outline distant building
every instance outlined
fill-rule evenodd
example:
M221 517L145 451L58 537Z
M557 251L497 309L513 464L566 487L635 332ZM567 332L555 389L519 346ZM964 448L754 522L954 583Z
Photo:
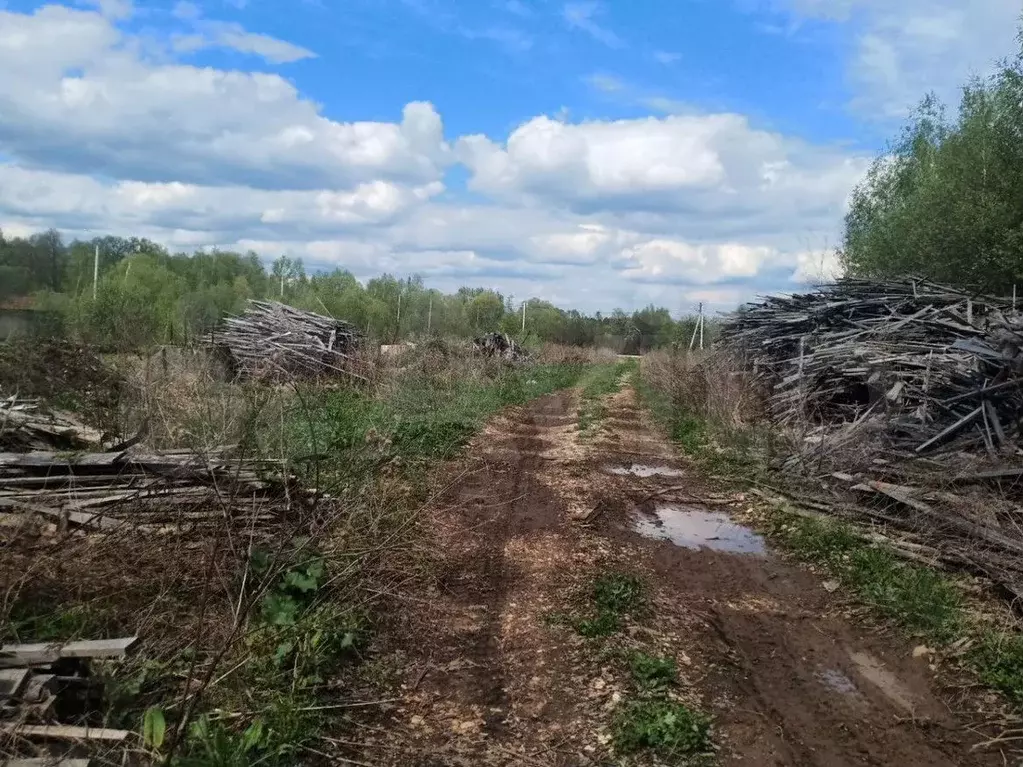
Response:
M55 326L55 318L52 313L36 309L31 296L11 297L0 303L0 342L4 342L17 337L22 337L52 333Z

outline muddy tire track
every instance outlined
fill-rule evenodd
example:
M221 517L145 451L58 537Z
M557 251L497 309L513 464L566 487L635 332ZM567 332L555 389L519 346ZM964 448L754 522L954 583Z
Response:
M450 486L431 511L430 524L438 559L434 580L420 597L424 607L411 628L408 670L389 745L392 764L451 765L593 765L611 757L607 724L615 708L629 693L629 683L601 661L595 647L568 630L553 630L546 621L601 568L615 567L641 573L650 585L652 613L642 626L630 626L651 647L680 659L684 687L714 716L720 763L804 767L995 765L1002 759L969 751L977 738L950 712L924 662L912 659L909 644L850 623L814 575L778 557L716 551L712 535L704 547L690 549L637 534L636 519L652 520L650 495L681 485L685 491L656 498L683 503L706 493L697 472L680 459L649 422L630 387L606 401L607 411L596 436L581 441L575 419L578 403L576 392L553 394L497 417L448 471ZM636 470L633 464L648 464L654 471Z

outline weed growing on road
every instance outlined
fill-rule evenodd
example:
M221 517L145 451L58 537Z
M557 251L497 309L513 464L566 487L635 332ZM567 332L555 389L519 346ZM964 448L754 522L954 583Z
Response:
M619 631L623 619L629 615L635 615L644 605L644 584L638 577L621 572L610 572L599 575L595 580L589 594L587 614L567 617L567 622L581 635L587 638L599 638L611 636ZM565 622L566 618L561 616L552 616L550 622Z
M593 365L583 376L580 381L581 395L579 409L577 414L579 431L585 435L590 433L593 429L606 415L606 408L602 401L605 397L618 391L621 387L623 380L638 369L634 360L620 361L614 364Z
M629 662L630 668L634 681L641 690L657 690L674 685L677 678L677 667L675 661L671 658L651 655L637 650L630 655Z
M593 601L599 611L619 615L635 612L642 606L644 588L642 580L635 576L619 572L612 572L599 576L593 585Z
M664 759L675 760L696 757L707 754L711 751L710 722L706 717L681 703L663 699L634 701L621 708L615 717L612 726L612 736L615 749L619 754L629 754L648 749Z

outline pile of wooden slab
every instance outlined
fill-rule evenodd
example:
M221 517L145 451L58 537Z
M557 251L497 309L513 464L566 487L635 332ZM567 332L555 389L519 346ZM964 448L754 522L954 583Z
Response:
M766 387L776 420L782 425L818 426L814 438L848 440L854 430L865 429L884 435L889 448L920 454L948 451L1016 452L1023 415L1023 320L1011 300L979 295L916 278L885 282L845 278L810 293L773 297L740 310L723 323L720 344L747 362Z
M212 343L227 352L238 376L247 378L281 382L329 377L349 377L363 379L354 369L357 362L355 358L360 338L357 329L349 323L275 302L252 300L244 315L226 318L222 327L212 338Z
M18 398L17 394L0 398L0 449L13 450L72 449L96 445L102 441L103 433L83 423L70 413L63 411L43 408L37 399Z
M473 338L473 347L476 352L488 357L498 357L510 361L519 361L527 359L528 355L518 343L508 335L494 332Z
M0 512L6 525L17 521L16 517L35 516L63 526L105 531L128 525L139 531L190 530L221 523L226 517L243 516L247 526L269 521L286 508L289 501L303 496L291 477L283 476L281 462L246 460L226 457L226 449L207 456L187 451L148 453L133 447L122 451L66 453L39 451L23 453L0 453Z
M6 741L18 744L17 752L37 754L26 759L10 759L4 764L22 767L38 764L84 767L90 763L89 759L40 755L66 752L66 747L47 747L47 743L70 741L113 744L124 742L133 734L129 731L96 726L97 714L103 710L103 684L90 667L94 661L123 659L137 642L136 636L107 640L22 644L6 644L0 647L0 732Z

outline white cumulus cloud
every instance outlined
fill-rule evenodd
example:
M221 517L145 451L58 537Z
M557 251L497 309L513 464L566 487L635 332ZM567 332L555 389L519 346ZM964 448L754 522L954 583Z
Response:
M904 117L929 92L935 92L947 103L956 103L959 89L969 77L989 73L996 62L1017 51L1016 34L1023 8L1017 0L811 0L773 0L774 7L788 10L798 18L823 18L848 24L854 40L854 52L847 65L850 84L854 91L853 105L860 113L878 119L898 120Z
M154 63L142 57L110 21L95 13L48 5L31 15L0 11L0 119L0 145L10 155L36 165L71 172L98 172L148 181L177 180L201 183L233 183L269 187L318 187L340 185L382 177L419 182L439 180L449 160L440 117L429 103L411 103L404 108L401 122L338 122L322 116L316 104L302 97L294 85L278 75Z

